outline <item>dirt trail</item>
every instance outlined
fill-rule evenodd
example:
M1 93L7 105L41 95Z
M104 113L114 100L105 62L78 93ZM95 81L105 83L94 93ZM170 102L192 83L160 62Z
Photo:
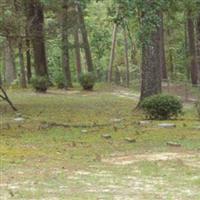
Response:
M142 154L128 155L124 155L118 156L116 155L112 157L104 159L101 161L109 164L118 165L127 165L142 161L163 161L178 160L182 160L184 164L189 166L196 167L200 168L200 154L196 153L191 153L173 152L164 152L160 153L150 153Z

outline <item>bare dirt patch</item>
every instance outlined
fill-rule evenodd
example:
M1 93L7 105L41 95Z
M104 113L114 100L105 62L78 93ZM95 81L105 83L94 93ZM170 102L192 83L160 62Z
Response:
M155 153L137 154L125 155L117 156L117 155L113 157L102 159L102 162L115 165L127 165L142 161L160 161L177 160L181 160L187 165L195 167L200 167L198 159L200 159L200 155L198 154L185 153L175 152L166 152L162 153Z

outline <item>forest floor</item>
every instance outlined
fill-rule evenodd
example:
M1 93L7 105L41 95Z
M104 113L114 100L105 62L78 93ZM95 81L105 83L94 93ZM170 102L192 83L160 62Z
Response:
M156 200L189 200L200 200L200 122L197 118L192 104L184 107L185 115L176 120L164 121L145 121L144 117L140 112L133 110L137 103L138 95L126 90L116 89L112 90L99 87L95 92L85 92L75 89L69 91L55 90L49 90L47 94L36 94L30 90L16 90L8 92L20 113L15 114L4 102L0 103L1 118L0 141L1 160L0 189L0 199L35 200L101 200ZM172 128L163 128L158 125L162 123L171 123L177 125Z

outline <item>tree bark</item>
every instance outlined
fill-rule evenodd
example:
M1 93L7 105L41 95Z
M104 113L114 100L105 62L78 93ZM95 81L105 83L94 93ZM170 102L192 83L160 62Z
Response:
M189 82L191 79L191 70L189 64L188 60L189 62L189 49L188 45L189 47L188 42L188 36L187 21L185 24L185 34L184 32L185 36L185 49L186 63L186 71L187 75L186 73L187 79Z
M160 26L160 63L162 71L162 79L166 79L168 78L167 73L166 65L165 50L164 30L163 15L162 11L160 14L161 23Z
M0 85L4 84L3 83L2 79L2 75L0 71Z
M27 75L26 73L28 83L30 83L31 77L32 77L31 62L31 52L30 39L28 33L28 31L26 31L26 65Z
M141 91L140 102L145 98L156 94L161 93L161 76L162 76L160 64L160 27L157 27L156 30L152 30L149 40L149 42L146 42L142 43L142 78ZM143 16L144 18L146 13L145 12ZM145 26L145 24L142 25Z
M83 45L85 53L86 60L88 69L89 72L93 72L94 70L92 59L92 57L89 43L88 38L87 30L85 24L84 17L81 6L80 7L80 2L77 2L76 6L77 8L78 15L78 19L79 23L82 36L83 41Z
M39 0L28 0L28 13L29 25L30 29L29 30L29 35L30 33L33 48L34 64L36 76L43 76L48 77L48 71L46 57L45 43L44 32L44 27L43 29L44 24L44 20L43 7Z
M6 60L2 57L4 57L3 53L4 55L4 50L0 52L0 66L1 64L2 68L0 68L0 87L3 83L3 75L2 77L4 68L3 66L6 66L4 64L4 60Z
M196 50L195 41L194 24L192 15L191 10L188 10L187 22L188 28L188 34L189 50L189 59L190 63L191 77L192 83L193 85L197 85L198 83L198 70L196 56Z
M16 72L15 62L13 52L11 41L8 37L6 41L5 42L4 47L4 51L5 67L5 80L6 84L10 85L17 77Z
M81 61L80 46L80 42L79 37L78 28L76 25L74 33L74 41L75 49L76 61L77 75L78 79L79 79L81 72Z
M20 72L20 84L22 88L26 88L26 78L25 69L24 60L23 51L23 47L22 38L19 38L18 45L19 52L19 56Z
M169 68L172 80L174 77L174 68L173 57L173 53L171 48L169 51Z
M113 66L115 55L116 40L117 32L117 24L115 23L113 28L112 43L111 51L110 55L110 59L108 69L108 82L112 82L112 78Z
M200 13L197 18L196 33L197 31L197 57L198 71L198 78L200 83Z
M62 63L64 76L65 84L64 82L65 88L66 90L68 87L72 87L71 73L70 68L69 48L68 33L69 35L69 17L68 13L69 5L67 0L63 0L63 5L62 22Z
M129 87L130 83L129 69L129 65L128 50L128 46L127 33L125 29L124 30L124 55L126 70L126 86Z
M121 74L118 66L116 66L115 69L115 83L116 85L120 85L121 83Z

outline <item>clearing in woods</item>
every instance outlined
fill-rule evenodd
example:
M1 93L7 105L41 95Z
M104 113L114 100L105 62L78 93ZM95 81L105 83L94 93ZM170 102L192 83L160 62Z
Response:
M0 199L4 200L11 199L26 200L35 199L40 200L44 199L59 200L63 199L76 200L111 199L122 200L147 200L163 199L170 200L200 200L200 123L195 116L193 106L185 106L185 115L176 120L166 122L173 123L177 127L169 128L159 127L160 121L146 122L142 114L132 111L137 102L137 95L132 93L100 90L97 92L81 92L73 90L66 92L51 90L46 95L36 94L29 90L25 91L10 92L9 94L21 113L15 114L4 103L0 103L1 117L0 147L1 153L1 166Z

